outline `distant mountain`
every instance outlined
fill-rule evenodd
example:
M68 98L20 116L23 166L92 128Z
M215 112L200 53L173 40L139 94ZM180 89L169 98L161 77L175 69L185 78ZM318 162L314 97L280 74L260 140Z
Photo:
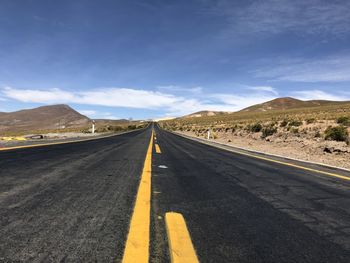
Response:
M215 116L228 114L230 112L214 111L198 111L200 112L191 113L193 114L186 115L180 118L197 118L202 117Z
M88 125L91 121L89 118L79 113L67 105L54 105L50 106L44 106L32 109L22 110L14 112L4 113L5 112L0 113L0 133L8 131L15 132L43 130L56 129L61 128L82 127Z
M338 104L350 103L349 102L343 101L336 101L318 100L314 100L304 101L289 97L284 97L286 98L279 98L263 103L251 106L240 111L243 112L262 112L274 110L286 110L291 109L304 108L322 106Z

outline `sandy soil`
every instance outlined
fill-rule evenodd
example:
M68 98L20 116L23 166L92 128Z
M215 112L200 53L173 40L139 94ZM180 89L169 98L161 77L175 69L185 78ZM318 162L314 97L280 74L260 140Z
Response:
M310 161L335 166L350 169L350 148L345 142L327 141L322 138L318 138L311 132L303 132L304 131L315 131L322 127L317 127L318 129L315 129L315 125L303 125L299 134L294 134L287 132L280 131L274 135L268 137L264 139L261 138L261 133L250 133L243 131L239 131L234 133L230 132L216 132L216 137L215 141L229 145L236 146L271 154L275 154L307 161ZM190 131L182 132L182 133L191 136L205 138L207 134L200 134Z

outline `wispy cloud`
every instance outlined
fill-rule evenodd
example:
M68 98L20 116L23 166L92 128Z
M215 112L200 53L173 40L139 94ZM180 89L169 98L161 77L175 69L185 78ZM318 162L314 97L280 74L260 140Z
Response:
M199 86L186 88L186 87L179 86L175 85L167 85L165 86L159 86L158 85L157 90L164 92L168 92L172 93L183 92L197 94L201 93L203 90L203 88Z
M85 105L96 105L114 107L132 108L137 109L164 110L170 114L178 114L189 113L195 110L200 110L204 108L208 108L212 109L217 108L222 108L221 105L213 105L209 103L204 103L197 99L193 98L187 98L180 96L176 96L172 94L155 91L125 88L102 88L94 90L84 91L70 91L59 89L50 89L46 90L32 89L19 89L8 87L1 89L2 95L10 99L16 100L21 102L32 103L52 104L59 103L71 103Z
M269 33L276 34L284 32L293 32L314 35L335 35L339 36L350 32L349 24L350 22L350 2L345 0L336 1L316 0L293 0L295 1L283 0L247 1L244 5L237 9L237 3L233 1L223 0L214 1L214 6L210 4L210 11L218 15L225 16L229 22L231 31L247 34L264 34Z
M0 93L8 99L28 103L52 104L63 103L82 105L100 106L131 108L137 109L158 110L162 115L171 116L179 116L201 110L226 111L237 111L252 105L265 102L274 99L279 96L278 91L270 86L245 86L240 93L224 93L192 94L192 96L178 96L168 93L137 89L115 88L102 88L91 91L70 91L59 89L49 89L45 90L33 89L19 89L8 87L0 89ZM335 94L327 93L320 90L305 90L287 94L283 94L305 100L317 99L332 100L346 100L350 99L350 94L343 93ZM118 117L109 112L100 111L93 109L80 110L81 113L95 119L98 118L117 119Z
M102 88L91 91L70 91L59 89L49 89L45 90L33 89L19 89L8 87L1 89L0 93L7 98L27 103L39 103L44 104L67 103L86 105L95 105L113 107L159 110L166 112L166 115L173 115L177 116L190 113L201 110L230 111L234 111L239 110L252 104L259 103L274 98L275 90L271 87L257 86L259 87L248 87L254 91L239 96L235 96L231 94L199 94L192 93L192 96L178 96L168 93L151 91L147 90L119 88ZM107 117L94 110L84 110L82 113L94 118L98 116Z
M116 116L109 112L103 112L92 110L79 110L77 111L84 115L90 117L88 118L97 119L121 119L121 118Z
M307 90L292 92L291 95L292 96L299 99L304 100L324 100L339 101L343 101L350 100L350 94L345 93L339 94L341 95L333 94L320 90L315 89L313 90Z
M3 96L23 102L42 103L48 104L49 103L72 103L92 105L98 105L115 107L138 108L143 108L154 109L176 103L179 99L172 95L151 91L126 88L108 88L95 90L71 92L59 89L40 90L36 89L18 89L7 87L2 90Z
M316 59L289 59L287 58L270 61L263 66L253 72L254 76L260 78L267 78L273 80L304 82L341 82L350 81L350 56L333 56L331 57ZM271 67L271 61L273 65Z
M216 94L212 96L217 99L222 103L228 106L233 110L231 111L237 111L252 105L259 104L276 98L276 96L266 94L264 95L260 93L259 92L259 96L254 96L257 94L251 95L242 95L222 94Z
M256 86L254 87L248 87L248 89L255 91L264 92L271 93L277 96L278 95L278 91L274 88L270 86Z
M97 112L94 110L78 110L81 114L89 116L93 116L96 115Z

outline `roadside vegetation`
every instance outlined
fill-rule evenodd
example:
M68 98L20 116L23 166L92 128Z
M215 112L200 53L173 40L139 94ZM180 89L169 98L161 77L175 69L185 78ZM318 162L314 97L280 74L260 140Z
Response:
M325 138L326 140L343 141L347 143L349 146L349 133L346 127L342 126L333 127L329 126L325 131Z
M292 109L280 111L276 110L261 112L239 112L223 115L199 117L195 118L181 118L159 122L160 126L167 130L180 132L201 138L206 138L209 128L211 132L211 138L220 142L248 148L260 151L288 156L296 158L315 161L348 168L350 169L350 127L350 102L349 104L333 105L328 105L319 107Z
M305 108L292 109L280 111L279 110L255 112L239 112L221 115L188 118L182 119L182 118L164 121L160 122L171 124L171 123L192 124L204 124L208 125L223 123L232 123L247 122L251 123L255 122L274 121L285 121L285 126L289 123L295 124L298 121L307 121L308 123L312 123L318 120L335 120L339 123L345 123L349 124L350 118L350 102L349 104L333 105L328 105L319 107Z
M261 138L265 139L277 133L289 133L300 136L300 134L307 135L311 135L315 138L322 138L326 140L343 141L349 141L350 113L350 104L345 104L341 105L332 105L310 108L304 108L280 111L252 112L240 112L229 114L213 116L207 116L196 118L181 118L160 122L160 125L167 130L176 131L194 132L198 136L205 135L209 127L213 132L220 133L232 133L238 135L261 133Z

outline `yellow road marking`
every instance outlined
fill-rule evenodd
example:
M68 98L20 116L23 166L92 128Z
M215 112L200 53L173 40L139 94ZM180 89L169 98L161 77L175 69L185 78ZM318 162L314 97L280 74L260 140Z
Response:
M150 225L150 215L151 181L151 167L153 143L153 129L152 134L148 148L145 160L140 182L137 195L134 209L131 221L127 240L125 248L122 262L125 263L148 263L149 259L149 247Z
M184 219L182 215L178 213L170 212L165 215L167 235L168 235L169 251L172 263L197 263L199 262L194 248Z
M157 154L161 154L161 150L158 144L155 144L155 149Z
M16 136L14 137L0 137L0 140L9 141L24 141L27 139L21 136Z

